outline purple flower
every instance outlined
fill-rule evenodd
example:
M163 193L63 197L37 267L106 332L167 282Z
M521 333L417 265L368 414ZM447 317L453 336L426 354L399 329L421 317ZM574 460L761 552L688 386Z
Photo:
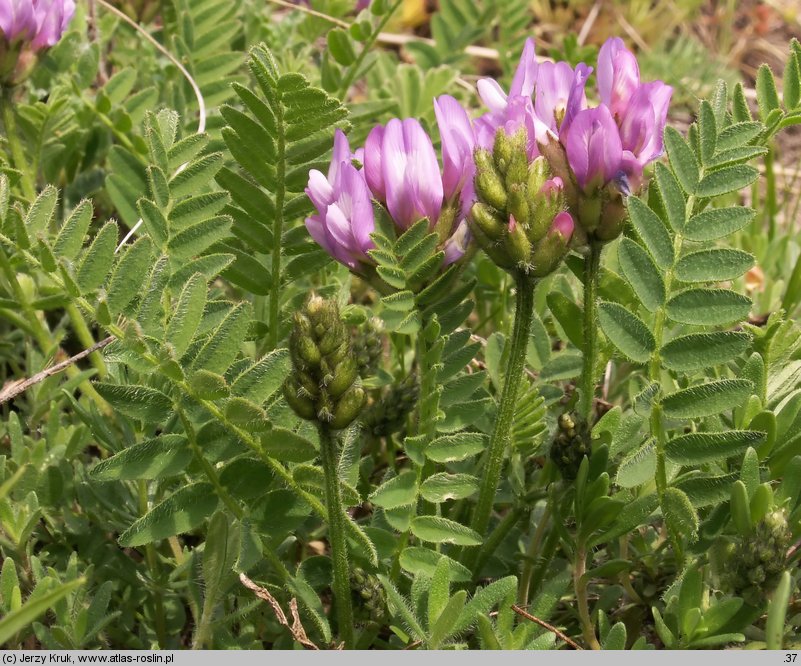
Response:
M545 126L555 134L567 131L576 113L587 106L585 91L585 84L592 71L590 67L581 62L574 71L567 62L544 62L539 66L535 98L535 113Z
M475 169L473 159L473 153L476 143L475 132L467 112L454 98L448 95L443 95L434 100L434 108L441 139L443 168L442 181L445 200L450 201L456 195L463 192L467 188L472 189L472 182Z
M599 95L602 103L609 107L613 115L618 119L622 118L625 114L632 96L640 84L639 67L635 56L626 48L622 39L618 38L610 38L602 46L599 52L597 78Z
M370 191L362 170L358 170L352 163L353 157L347 139L341 131L336 130L333 155L327 177L317 170L310 171L308 186L305 191L317 209L318 213L306 219L306 226L313 239L334 258L352 269L358 269L361 263L369 261L367 251L374 247L370 234L376 229Z
M659 157L663 151L663 135L667 117L668 108L673 89L659 80L639 85L631 97L628 108L620 124L620 134L623 150L627 152L626 160L636 165L630 175L635 180L640 176L645 165Z
M636 189L641 185L643 168L663 153L663 135L672 89L661 81L640 83L639 68L635 57L625 46L620 38L606 40L599 53L597 79L601 102L609 108L619 128L623 151L623 170L628 181L623 188Z
M36 19L32 0L0 0L0 31L8 44L18 41L30 40L36 34Z
M391 217L400 229L405 230L422 218L427 217L433 227L439 217L443 201L443 184L436 153L430 138L416 119L391 119L385 127L380 126L373 128L367 138L364 155L364 170L367 183L377 199L385 203Z
M448 266L462 258L465 253L472 238L466 219L462 219L451 236L446 241L443 248L445 255L443 262L443 266Z
M510 136L522 127L527 130L529 158L533 159L538 154L536 140L547 130L546 126L537 119L531 97L537 84L538 68L533 39L527 39L508 96L495 79L485 78L477 82L478 95L490 111L475 121L477 143L481 148L492 149L497 129L503 127Z
M37 30L31 44L35 51L54 46L61 38L73 16L75 9L75 4L73 0L36 0L33 5L37 23Z
M20 42L28 42L32 51L36 52L55 45L65 31L75 11L75 4L73 0L0 0L0 28L7 43Z
M603 105L595 108L581 110L576 114L566 140L565 147L569 164L581 189L588 192L604 186L618 176L622 170L623 150L618 128L608 108Z

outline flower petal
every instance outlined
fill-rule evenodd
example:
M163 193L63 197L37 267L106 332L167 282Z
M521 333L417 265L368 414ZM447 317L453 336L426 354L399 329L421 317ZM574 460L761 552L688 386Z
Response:
M382 126L377 126L372 129L368 135L365 143L363 165L364 163L364 171L367 183L372 193L376 199L382 202L386 200L386 188L384 180L382 161L383 143L385 128Z
M510 90L510 96L520 95L527 96L531 96L537 83L538 69L538 65L535 50L535 44L533 39L528 38L525 43L518 66L514 75Z

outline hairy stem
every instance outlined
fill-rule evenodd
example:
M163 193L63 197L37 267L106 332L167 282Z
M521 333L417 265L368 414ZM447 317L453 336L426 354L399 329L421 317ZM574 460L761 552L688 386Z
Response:
M153 597L153 609L155 620L155 628L157 640L160 648L164 649L167 644L166 619L161 588L158 561L155 545L151 542L145 546L145 557L147 566L154 584ZM138 495L140 516L146 515L149 510L147 484L146 480L138 480Z
M583 342L583 366L580 381L580 400L578 414L588 425L592 425L593 402L595 395L597 357L598 353L597 314L598 287L602 250L603 246L595 242L591 242L589 254L584 258Z
M528 599L533 578L535 561L540 551L543 538L550 519L550 505L547 504L527 549L519 584L518 595L518 601L521 606L526 606L528 603Z
M333 564L333 585L337 611L339 636L347 649L354 648L353 619L349 578L349 565L346 540L345 516L338 474L336 440L327 427L321 423L319 428L321 457L325 479L326 501L328 516L329 539Z
M273 244L272 251L269 322L269 341L270 349L277 348L279 338L280 316L282 238L284 218L283 213L285 194L285 139L283 131L283 108L280 102L275 105L276 124L279 129L276 144L276 173L275 214L272 231Z
M0 95L0 106L2 110L2 117L14 167L21 173L20 184L24 195L31 203L36 197L36 190L30 169L24 154L17 129L12 97L13 93L13 88L3 86Z
M587 592L587 582L582 580L582 577L586 571L586 548L583 542L577 543L576 556L573 569L574 590L575 592L583 638L587 646L591 649L596 650L600 650L601 648L596 636L594 627L590 616Z
M480 487L479 498L473 516L471 527L482 536L486 533L490 520L495 496L500 480L506 449L510 438L517 398L524 366L533 308L535 280L524 275L519 275L517 281L515 317L509 347L510 351L504 381L494 428L490 441Z

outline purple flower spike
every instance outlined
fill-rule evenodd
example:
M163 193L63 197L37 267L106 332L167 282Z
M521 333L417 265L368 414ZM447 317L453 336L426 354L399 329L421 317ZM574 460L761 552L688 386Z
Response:
M427 217L433 227L439 217L443 201L443 184L438 162L431 140L416 119L391 119L384 128L371 130L365 149L365 174L373 194L380 200L385 201L388 211L398 227L404 230L423 217Z
M591 67L581 63L573 70L567 62L545 62L539 67L535 105L535 111L537 116L551 132L566 132L576 113L587 106L585 91L585 84L592 71Z
M37 26L32 0L0 0L0 31L4 40L10 44L18 41L31 40L35 34Z
M370 234L376 229L370 191L365 180L363 171L356 169L351 162L353 158L345 135L339 129L335 136L334 154L327 177L317 170L310 171L306 192L319 213L306 219L306 226L313 239L335 259L352 269L358 269L361 263L370 261L366 252L374 247Z
M658 80L640 85L631 97L628 110L620 125L620 133L623 149L631 152L643 166L661 155L663 150L663 134L673 88Z
M533 39L529 38L525 43L518 66L515 73L510 89L510 96L514 96L521 95L530 97L534 91L538 75L538 65L535 52L535 44Z
M386 191L384 182L382 162L382 147L385 130L384 126L379 125L373 128L369 133L366 139L364 150L364 169L366 180L370 189L377 200L382 201L386 201Z
M441 139L443 170L442 181L445 200L449 201L463 190L468 184L472 185L474 172L473 153L476 143L475 132L467 112L454 98L448 95L443 95L434 100L434 108Z
M587 109L577 112L568 135L565 148L570 166L580 187L586 192L599 188L611 181L618 175L622 167L623 151L618 128L608 108L602 105L596 108Z
M626 114L630 100L640 83L639 67L636 58L633 53L626 48L621 38L609 38L599 50L597 79L600 98L603 104L608 106L616 118L620 119Z

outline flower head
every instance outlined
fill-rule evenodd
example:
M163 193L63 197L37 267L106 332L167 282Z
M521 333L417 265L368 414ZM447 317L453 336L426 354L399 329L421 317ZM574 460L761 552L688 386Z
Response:
M341 131L336 130L333 157L327 177L318 170L310 170L308 186L305 191L317 209L318 213L306 219L306 226L313 239L334 258L352 269L358 269L361 263L368 261L367 250L374 248L370 235L376 229L370 193L362 170L357 169L352 163L353 157L347 139Z
M400 229L405 230L422 218L428 218L432 226L438 221L443 201L443 184L436 153L430 138L416 119L391 119L385 127L377 126L368 134L364 155L364 170L367 182L376 198L385 204L394 222Z
M585 193L599 189L612 181L620 173L623 159L623 151L619 131L609 110L605 105L594 108L585 109L577 113L574 119L565 145L568 161L578 184Z
M23 80L34 66L38 53L56 44L66 30L75 10L74 0L0 0L0 83L16 84Z

